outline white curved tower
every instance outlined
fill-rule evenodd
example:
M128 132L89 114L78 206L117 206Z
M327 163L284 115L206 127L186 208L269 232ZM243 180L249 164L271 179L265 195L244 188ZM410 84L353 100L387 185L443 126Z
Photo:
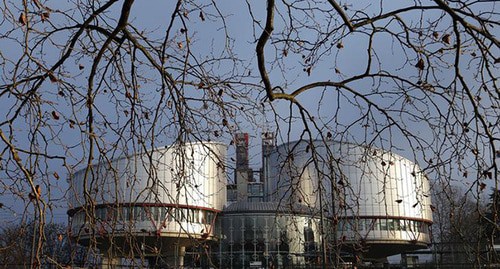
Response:
M78 242L85 245L90 244L94 238L100 251L112 251L114 256L143 256L164 254L169 264L182 265L180 258L185 248L199 241L213 240L216 215L221 212L226 201L226 185L225 162L227 147L223 144L211 142L197 142L160 148L140 154L112 160L103 160L87 169L82 169L71 176L69 206L70 226L72 234ZM177 255L174 263L168 256L174 253Z
M318 212L324 212L324 216L331 221L331 227L326 228L325 234L331 234L330 242L338 247L354 250L365 257L380 258L410 250L423 248L430 243L430 226L432 222L432 207L428 180L417 165L409 160L396 154L379 149L331 141L298 141L281 145L271 156L271 170L267 187L270 196L269 200L295 204L300 204L313 208Z

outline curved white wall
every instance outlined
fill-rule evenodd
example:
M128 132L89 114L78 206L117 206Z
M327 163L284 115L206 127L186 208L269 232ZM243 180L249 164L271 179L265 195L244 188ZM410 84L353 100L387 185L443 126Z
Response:
M145 231L155 231L160 234L178 236L183 234L189 237L208 233L212 235L212 224L216 214L222 210L226 200L226 186L225 161L227 148L224 144L209 142L198 142L161 148L141 154L107 161L102 161L92 166L90 170L83 169L75 173L69 181L70 185L69 213L72 218L72 228L74 233L85 233L82 229L89 220L89 213L85 213L83 209L86 204L85 191L95 205L94 212L98 229L118 231L122 230Z
M269 200L277 200L293 203L299 203L320 210L320 188L322 194L322 207L328 215L339 222L337 235L346 240L364 240L382 242L409 241L423 243L430 243L429 226L432 222L431 200L428 180L417 165L404 157L383 150L345 143L316 141L310 143L306 140L280 145L270 157L271 169L266 188L270 194Z

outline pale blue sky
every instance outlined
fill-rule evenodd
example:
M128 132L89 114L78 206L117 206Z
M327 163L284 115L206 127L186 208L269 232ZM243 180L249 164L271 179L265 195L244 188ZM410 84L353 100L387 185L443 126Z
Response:
M248 83L260 84L256 67L255 40L260 34L265 14L265 1L227 1L216 2L220 11L225 16L225 21L208 17L203 21L194 13L185 18L189 33L192 33L191 48L196 57L203 60L212 55L227 54L227 45L238 58L243 60L238 68L242 70L245 66L251 66L253 78L248 78ZM304 63L303 54L290 52L282 66L272 59L281 56L283 49L278 42L275 49L270 42L266 48L267 66L273 85L283 87L286 92L314 81L336 81L351 75L362 73L366 67L366 45L368 38L364 33L356 33L341 39L344 48L339 49L335 48L321 57L322 60L313 67L310 76L303 71ZM316 89L298 98L301 103L311 111L317 120L322 120L335 134L360 117L360 112L349 100L355 100L348 94L338 102L338 96L335 89ZM376 35L373 48L380 60L380 67L392 74L404 76L416 81L420 79L418 69L414 67L418 55L412 52L405 55L403 50L385 34ZM170 18L173 1L136 1L131 17L131 23L152 38L162 37ZM66 186L65 180L68 170L61 168L61 161L48 161L47 173L40 178L51 178L52 198L55 208L55 221L60 222L66 220L64 194ZM368 80L350 85L361 92L368 94L382 106L388 106L395 102L399 108L404 108L397 89L390 81L383 85L373 84ZM67 155L69 164L84 167L78 162L82 153L82 148L79 143L84 135L78 130L65 128L59 135L62 143L72 146L65 151L61 145L51 145L46 149L57 154ZM70 113L64 98L57 95L60 86L46 81L42 87L43 97L54 102L45 104L43 108L48 115L52 109ZM69 80L81 81L83 89L90 65L89 59L74 60L74 65L65 66ZM266 106L267 119L261 116L256 118L257 128L279 128L282 134L280 142L286 141L289 125L283 121L275 122L269 106ZM6 209L0 211L0 217L7 219L20 214L24 207L16 205L23 204L21 199L12 199L7 190L0 198L0 202L6 204ZM239 118L243 130L257 138L252 140L252 163L256 166L260 163L259 151L260 145L259 130L253 130L254 124ZM413 160L413 154L409 149L408 142L401 138L401 134L384 131L382 135L383 140L391 138L396 151ZM349 2L347 14L352 15L349 11L362 7L368 15L380 13L380 6L370 1ZM412 26L417 27L421 20L426 21L436 17L438 13L430 12L406 14L405 20ZM373 137L366 133L362 123L356 123L350 128L351 136L343 139L363 141ZM104 94L96 100L104 116L114 118L119 111L109 104ZM17 59L20 52L19 47L13 42L2 39L0 45L3 54ZM424 137L429 136L433 130L418 122L404 122L409 131ZM15 124L18 144L28 143L26 126L18 120ZM303 127L297 118L290 127L290 140L297 140ZM280 3L276 18L275 35L283 29L285 14ZM281 101L272 104L279 115L286 117L289 112L289 103ZM54 63L60 54L57 50L49 48L42 58L47 64ZM384 11L407 5L413 1L392 1L382 7ZM63 10L68 9L71 5L65 2L55 1L47 1L45 5ZM442 81L449 80L452 66L443 67L436 79ZM216 72L226 75L232 66L229 61L217 66ZM315 40L316 31L301 31L301 38ZM0 106L9 108L12 104L13 99L1 97ZM178 42L187 42L181 34L169 40L174 47ZM118 2L109 16L117 20L121 2ZM255 88L255 96L249 96L258 103L265 96ZM449 21L445 20L435 28L439 30L449 29ZM329 117L337 112L337 107L339 112L337 123L328 122ZM50 20L57 24L63 18L54 12ZM167 144L172 142L172 137L162 137L159 142ZM335 42L327 42L322 52L339 43ZM376 26L395 27L395 21L390 24L386 21ZM78 104L77 108L83 110L75 114L85 116L84 105ZM53 171L61 175L60 181L55 181L52 176ZM144 89L154 88L154 83L144 83ZM248 3L256 20L255 24L251 20ZM57 41L64 45L64 34L60 34ZM17 28L13 36L22 37L22 32ZM4 109L1 114L3 119L11 113ZM432 46L437 49L444 44L435 42ZM373 96L378 91L386 91L385 95ZM78 64L83 64L86 68L80 72L78 68ZM81 16L74 14L73 18L77 21L81 21ZM183 28L178 19L174 27ZM155 102L155 94L150 94L150 101ZM423 155L419 153L417 160L422 163ZM2 25L0 31L6 31L9 26ZM436 101L438 108L441 100L437 97L432 99ZM226 29L231 39L225 40ZM109 23L112 28L116 22L110 20ZM228 142L230 137L226 135L223 141ZM380 119L381 114L375 114L375 118ZM408 116L403 116L402 121L408 120ZM218 12L212 8L209 8L209 12ZM295 108L292 115L298 116ZM142 70L147 74L151 70ZM113 133L108 138L113 140ZM1 178L6 175L2 171ZM430 0L423 3L430 4Z

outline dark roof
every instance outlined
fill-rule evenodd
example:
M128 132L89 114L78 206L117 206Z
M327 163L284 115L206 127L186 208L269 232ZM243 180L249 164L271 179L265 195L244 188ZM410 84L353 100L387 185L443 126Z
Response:
M314 215L315 209L299 204L293 204L293 205L276 202L254 202L240 201L231 204L223 210L223 214L227 213L231 214L238 213L274 213L272 214L281 213L293 214L308 215Z

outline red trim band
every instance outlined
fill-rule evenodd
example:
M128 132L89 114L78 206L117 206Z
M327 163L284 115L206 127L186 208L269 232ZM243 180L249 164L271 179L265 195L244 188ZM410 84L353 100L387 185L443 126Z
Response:
M189 205L180 204L164 203L107 203L105 204L99 204L95 206L96 209L105 208L129 207L161 207L176 208L199 209L216 213L220 213L222 211L215 209L206 207ZM83 210L84 206L81 206L68 210L67 213L70 216L72 216L79 211Z

